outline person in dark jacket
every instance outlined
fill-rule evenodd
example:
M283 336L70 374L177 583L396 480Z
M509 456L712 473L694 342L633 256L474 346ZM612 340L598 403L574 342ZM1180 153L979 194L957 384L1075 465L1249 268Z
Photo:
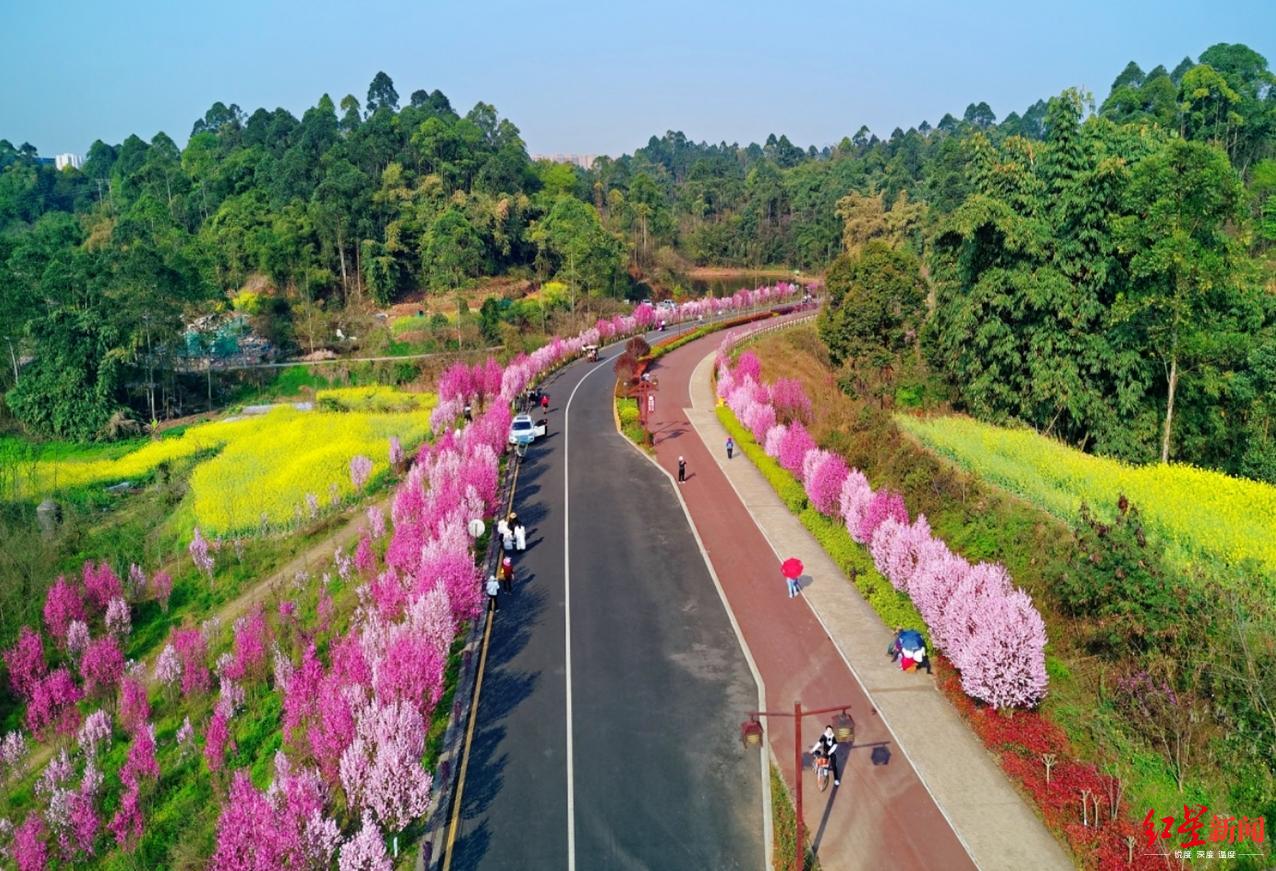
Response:
M829 723L810 751L813 754L820 752L827 756L830 762L830 767L834 782L834 786L840 786L840 776L836 754L838 744L833 727Z

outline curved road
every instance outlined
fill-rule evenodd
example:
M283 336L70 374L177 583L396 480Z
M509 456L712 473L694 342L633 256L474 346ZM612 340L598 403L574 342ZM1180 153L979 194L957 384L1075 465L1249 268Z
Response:
M739 751L738 728L743 712L757 706L757 689L698 546L666 477L615 433L611 400L613 346L599 363L575 362L545 384L551 398L549 435L529 450L518 479L514 506L529 528L528 552L517 554L514 592L503 596L494 625L463 797L453 868L673 868L756 869L764 866L761 766L757 756Z

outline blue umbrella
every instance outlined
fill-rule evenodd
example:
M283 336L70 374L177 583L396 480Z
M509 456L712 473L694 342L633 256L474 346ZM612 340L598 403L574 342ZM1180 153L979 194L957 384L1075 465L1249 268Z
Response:
M901 632L899 637L901 648L908 650L914 650L922 648L924 644L921 634L915 630L905 630Z

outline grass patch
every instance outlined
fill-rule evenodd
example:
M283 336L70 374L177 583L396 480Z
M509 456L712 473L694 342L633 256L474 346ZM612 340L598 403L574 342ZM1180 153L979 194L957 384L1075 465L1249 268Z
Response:
M789 795L789 790L778 769L772 764L770 770L771 792L771 804L773 828L773 855L771 859L773 871L791 871L796 850L796 817L794 807ZM804 871L817 871L820 867L818 859L808 845L804 857ZM808 839L811 832L806 832Z

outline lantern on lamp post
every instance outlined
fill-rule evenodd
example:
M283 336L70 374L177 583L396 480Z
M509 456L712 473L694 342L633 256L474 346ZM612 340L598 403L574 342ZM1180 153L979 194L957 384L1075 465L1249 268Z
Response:
M803 810L803 755L801 731L802 719L807 716L838 712L838 716L834 720L835 736L838 742L850 744L853 740L855 731L854 722L848 712L850 705L844 705L812 710L803 710L799 702L795 702L792 713L756 711L749 714L750 719L741 724L741 741L745 749L760 748L763 744L764 731L759 718L768 717L792 716L794 724L795 760L795 787L794 794L795 816L795 871L803 871L805 864L805 846Z

